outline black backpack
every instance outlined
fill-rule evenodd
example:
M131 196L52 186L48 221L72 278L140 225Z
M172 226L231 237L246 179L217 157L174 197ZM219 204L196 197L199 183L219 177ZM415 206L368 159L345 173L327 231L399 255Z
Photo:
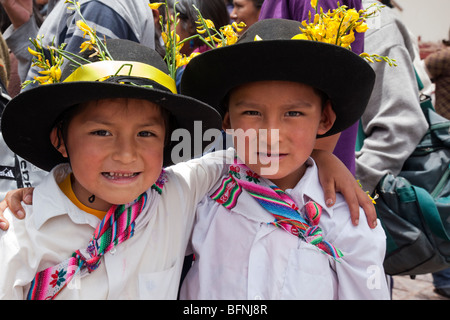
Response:
M385 272L390 275L416 275L436 272L450 267L450 125L450 121L436 113L429 97L421 97L421 107L430 127L411 156L406 160L400 173L396 177L391 174L384 176L377 186L373 196L378 196L375 207L379 218L387 236L387 250L384 263ZM358 135L357 150L362 146L364 135L361 126ZM421 83L418 77L420 89Z

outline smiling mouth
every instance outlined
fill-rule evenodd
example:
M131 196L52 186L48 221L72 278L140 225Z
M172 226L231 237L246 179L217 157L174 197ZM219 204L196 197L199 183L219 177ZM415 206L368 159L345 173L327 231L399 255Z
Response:
M274 158L286 156L288 154L284 153L270 153L258 152L258 156L263 157L274 157Z
M284 159L287 155L286 153L269 153L259 152L258 151L257 156L260 162L264 164L268 164L274 162L278 162Z
M102 172L102 175L106 178L111 180L130 179L135 177L139 175L139 172L129 173L108 172Z

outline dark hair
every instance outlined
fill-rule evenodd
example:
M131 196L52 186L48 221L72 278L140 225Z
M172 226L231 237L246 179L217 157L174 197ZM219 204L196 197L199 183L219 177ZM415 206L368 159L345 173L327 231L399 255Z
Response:
M322 110L325 108L327 102L330 100L327 94L321 90L313 87L314 92L319 96L321 100Z
M252 0L253 3L256 8L260 9L262 6L264 2L264 0Z

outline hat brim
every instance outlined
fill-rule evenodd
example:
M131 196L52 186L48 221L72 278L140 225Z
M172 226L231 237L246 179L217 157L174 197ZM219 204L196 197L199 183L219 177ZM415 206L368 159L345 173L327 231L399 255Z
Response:
M220 114L212 107L196 99L171 93L167 91L117 83L97 82L73 82L45 85L40 86L23 92L9 102L2 116L1 128L4 139L11 150L20 156L43 170L50 171L55 165L68 161L54 147L50 141L50 133L60 115L69 108L87 101L111 98L133 98L147 100L155 103L168 110L176 121L177 128L186 129L190 134L191 151L195 151L194 138L196 121L201 121L202 133L209 128L221 128ZM171 155L173 143L165 148L164 155L164 166L172 165ZM202 151L211 142L202 140Z
M363 113L371 95L375 79L375 73L366 61L349 50L338 46L319 42L304 40L265 40L240 43L206 52L192 59L184 72L181 83L181 92L205 102L214 107L219 107L227 93L235 87L249 82L275 80L299 82L304 83L321 90L326 93L332 102L332 106L337 116L336 120L332 128L325 134L319 137L329 136L340 132L357 122Z

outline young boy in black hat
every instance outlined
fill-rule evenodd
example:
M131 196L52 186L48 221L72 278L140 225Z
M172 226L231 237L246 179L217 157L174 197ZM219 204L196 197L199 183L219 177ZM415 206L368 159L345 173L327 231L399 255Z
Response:
M221 161L211 161L206 168L199 159L163 170L163 165L170 165L170 156L173 145L169 143L171 128L182 128L194 135L194 120L202 121L202 132L208 128L219 128L221 120L218 111L195 99L176 94L174 80L168 75L167 66L156 51L128 40L107 40L107 48L113 59L84 64L73 72L69 65L63 72L61 83L41 85L20 94L7 105L2 117L2 133L7 144L16 153L43 169L51 172L35 190L32 206L26 206L25 220L10 219L10 229L0 235L0 299L52 299L56 297L64 299L124 299L143 298L176 299L186 246L192 226L195 206L218 179L223 165Z
M369 65L361 58L347 49L324 43L306 40L291 40L300 32L301 22L274 19L261 21L251 26L235 45L207 52L193 59L187 67L182 79L181 88L183 93L201 99L213 106L220 106L224 115L223 128L232 130L236 152L235 162L229 166L229 171L197 208L197 218L191 240L195 261L183 284L180 298L187 299L389 299L389 294L383 268L385 249L385 236L381 226L371 229L364 222L355 227L349 219L348 207L342 197L338 196L336 204L330 209L324 202L324 193L318 179L317 167L310 157L316 137L338 133L359 120L371 94L375 76Z

